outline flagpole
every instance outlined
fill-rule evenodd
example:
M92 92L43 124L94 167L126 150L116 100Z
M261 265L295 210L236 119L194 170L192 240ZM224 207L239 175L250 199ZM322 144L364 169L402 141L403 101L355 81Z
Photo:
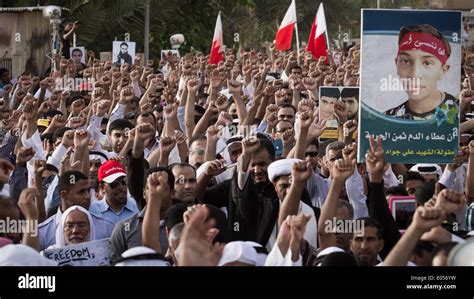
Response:
M299 41L298 26L296 21L295 26L296 41L297 45L297 54L298 60L299 62L300 52L300 45ZM296 14L296 5L295 0L292 0L295 10L295 16Z
M328 35L328 31L329 31L326 24L325 36L326 38L326 48L328 49L327 58L328 59L332 59L332 55L330 45L330 41ZM322 10L324 14L324 18L326 22L326 20L324 8L323 2L321 2ZM326 62L329 63L329 61ZM326 23L327 25L327 22Z

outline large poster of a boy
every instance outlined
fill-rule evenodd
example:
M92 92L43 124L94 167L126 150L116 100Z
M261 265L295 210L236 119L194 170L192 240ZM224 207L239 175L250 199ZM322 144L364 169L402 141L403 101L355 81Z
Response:
M363 162L368 146L368 135L381 135L387 161L394 163L451 163L456 153L459 140L459 100L461 69L461 13L452 11L390 10L363 10L362 17L361 65L360 96L361 100L359 138L359 160Z

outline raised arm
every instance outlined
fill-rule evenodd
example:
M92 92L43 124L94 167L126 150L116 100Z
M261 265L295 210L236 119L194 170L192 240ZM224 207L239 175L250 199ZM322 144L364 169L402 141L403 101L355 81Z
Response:
M305 189L306 183L313 173L310 163L306 162L300 162L292 164L292 182L291 186L284 199L280 207L279 215L278 220L279 225L290 215L297 215L300 205L300 203L303 191Z
M197 78L193 78L189 80L188 80L187 84L188 96L186 103L185 110L185 124L187 137L190 138L192 137L194 131L195 125L194 116L195 118L195 100L199 87L199 81Z
M406 266L418 241L424 233L439 225L444 221L446 214L442 209L436 208L418 207L414 214L412 223L411 224L403 235L393 248L385 259L383 263L384 266Z
M33 188L29 188L24 190L21 194L18 203L20 210L28 222L27 222L30 227L28 227L27 232L23 234L22 244L29 246L38 251L40 251L40 247L38 231L36 233L31 225L32 222L39 222L39 214L35 202L36 201L42 200L37 190Z
M198 177L197 181L196 194L197 200L202 203L208 186L212 178L222 173L226 170L225 161L223 160L215 160L207 162L202 166L205 168L202 174Z
M389 208L384 192L383 176L386 163L384 158L384 154L380 137L377 137L377 141L374 140L373 136L369 136L370 148L366 156L366 165L369 176L369 189L367 203L369 213L369 217L379 222L382 228L384 243L384 247L381 253L382 257L386 256L391 249L396 243L400 237L400 234L397 226Z
M170 189L168 183L168 174L165 172L157 172L152 174L147 178L147 182L145 190L147 201L147 205L142 227L142 242L144 246L154 249L160 255L162 251L159 238L160 232L160 219L162 200L170 196Z
M237 108L237 112L240 124L241 123L243 123L247 115L247 111L244 103L242 99L242 87L241 83L238 82L234 80L229 80L227 84L229 88L229 91L232 95Z
M336 217L338 203L340 194L344 186L346 181L354 172L356 164L356 160L350 161L341 159L336 161L332 170L333 178L327 197L323 205L318 223L318 233L320 244L320 249L328 248L337 244L335 234L326 230L328 221L332 221L334 217Z

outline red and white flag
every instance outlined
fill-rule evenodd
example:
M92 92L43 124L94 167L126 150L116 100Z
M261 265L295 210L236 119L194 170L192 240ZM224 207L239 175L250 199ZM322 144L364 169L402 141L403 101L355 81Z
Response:
M285 51L291 49L293 33L295 26L296 21L297 23L296 8L295 2L296 1L292 0L292 2L286 13L278 31L277 31L275 40L276 44L276 49L281 51Z
M321 3L318 9L317 14L312 25L311 31L307 47L307 52L311 52L314 58L318 59L322 56L326 57L326 64L330 63L329 62L326 37L327 28L324 11L323 3Z
M209 59L209 64L217 64L221 61L223 60L223 53L224 49L223 44L223 35L221 19L220 12L219 12L216 23L214 36L213 39L210 56Z

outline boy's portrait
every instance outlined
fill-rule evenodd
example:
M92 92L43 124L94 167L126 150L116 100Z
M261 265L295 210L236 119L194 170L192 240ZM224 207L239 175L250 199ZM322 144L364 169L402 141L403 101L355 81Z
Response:
M368 136L379 136L383 139L386 158L390 163L451 163L457 151L459 136L459 101L461 85L462 42L461 35L461 13L453 11L413 10L385 10L363 9L362 14L362 21L360 75L360 104L358 113L359 125L359 161L365 161L364 154L368 147Z
M432 119L438 106L445 104L449 107L455 107L457 100L452 94L438 90L438 83L450 68L447 61L451 54L451 48L449 43L442 33L432 26L427 24L422 25L407 26L401 28L398 41L398 51L395 63L397 70L397 74L404 84L402 85L405 90L408 97L407 101L396 107L386 111L385 114L400 118L415 120L421 120Z

